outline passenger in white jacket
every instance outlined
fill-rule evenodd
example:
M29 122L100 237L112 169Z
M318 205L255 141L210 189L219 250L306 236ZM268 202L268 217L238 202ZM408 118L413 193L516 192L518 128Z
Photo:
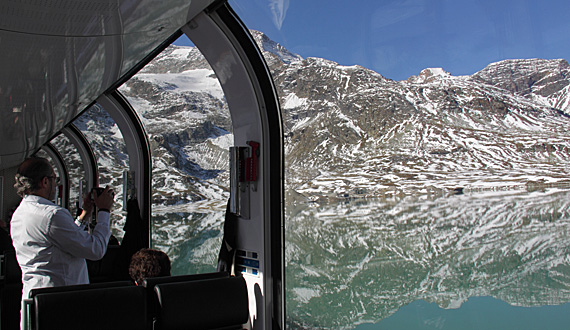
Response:
M104 256L110 236L110 211L114 202L114 192L108 187L98 196L86 198L82 214L75 220L69 211L51 202L55 197L58 180L52 167L45 158L29 158L22 163L17 171L15 188L23 199L13 215L10 225L10 231L17 259L22 271L23 291L22 300L27 299L32 288L85 284L89 283L87 267L85 259L98 260ZM91 234L87 232L84 226L91 214L93 203L98 209L97 223Z

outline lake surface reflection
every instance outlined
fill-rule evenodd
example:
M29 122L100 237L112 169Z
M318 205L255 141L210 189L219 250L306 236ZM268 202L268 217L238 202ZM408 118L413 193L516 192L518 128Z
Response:
M533 315L544 321L540 329L560 329L559 324L570 324L570 236L570 190L552 190L528 192L515 191L456 195L436 198L410 197L389 200L355 201L330 204L314 204L288 207L286 217L286 288L288 329L450 329L454 328L497 329L477 322L459 327L454 326L477 314L477 318L496 317L503 324L513 314L512 320L520 319L517 313ZM153 238L157 247L168 251L173 261L174 274L214 271L221 237L223 210L206 213L166 213L155 219ZM427 311L411 325L409 316L419 311Z
M286 234L287 317L292 329L351 329L360 324L377 323L388 318L402 308L420 300L444 310L460 309L471 297L493 297L512 306L555 306L570 302L570 193L567 189L531 192L503 192L456 195L438 198L413 198L307 206L295 210L287 219ZM563 317L565 322L570 320L567 312Z

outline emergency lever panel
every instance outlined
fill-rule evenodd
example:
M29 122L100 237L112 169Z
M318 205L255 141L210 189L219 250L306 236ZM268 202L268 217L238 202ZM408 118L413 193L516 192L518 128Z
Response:
M230 212L244 219L250 219L250 191L256 191L257 187L258 169L260 150L258 142L248 141L246 146L238 146L230 147Z

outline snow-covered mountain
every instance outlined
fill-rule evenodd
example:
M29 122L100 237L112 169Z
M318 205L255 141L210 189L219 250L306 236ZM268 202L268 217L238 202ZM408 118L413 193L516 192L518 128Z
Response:
M205 60L196 48L170 47L123 86L119 90L126 96L141 116L147 132L150 136L153 158L153 174L154 202L158 205L168 205L184 203L190 201L201 201L215 199L221 201L226 193L229 180L227 171L228 149L233 143L230 118L219 82Z
M360 67L343 67L326 60L309 58L275 70L275 79L280 89L285 117L289 187L307 196L324 197L364 195L369 196L426 193L457 188L474 189L523 186L536 181L557 182L566 181L569 156L568 122L567 108L554 108L553 104L566 105L568 80L552 80L541 88L537 86L550 78L545 78L535 83L528 77L528 88L521 92L522 84L517 81L511 91L506 89L513 76L494 76L497 81L485 80L492 68L501 68L501 72L514 70L521 62L507 61L493 64L472 76L454 77L440 69L427 69L405 81L398 82L386 79L376 73ZM546 77L567 77L569 66L565 60L525 60L526 68L534 68Z
M453 76L440 68L428 68L404 81L393 81L361 66L341 66L329 60L317 58L302 58L272 41L263 33L252 31L270 66L280 98L284 118L286 155L286 186L289 200L305 200L441 193L446 191L492 189L522 189L530 185L568 183L570 155L570 95L570 66L566 60L509 60L493 63L471 76ZM155 202L159 205L202 200L227 194L227 149L232 141L230 118L220 86L212 70L196 48L171 46L120 89L139 112L152 141L154 168Z

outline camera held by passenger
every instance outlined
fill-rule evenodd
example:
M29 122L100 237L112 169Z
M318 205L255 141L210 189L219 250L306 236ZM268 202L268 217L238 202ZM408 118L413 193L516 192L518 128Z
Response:
M95 196L99 196L104 192L105 188L99 187L94 187L92 190L91 199L94 199Z

